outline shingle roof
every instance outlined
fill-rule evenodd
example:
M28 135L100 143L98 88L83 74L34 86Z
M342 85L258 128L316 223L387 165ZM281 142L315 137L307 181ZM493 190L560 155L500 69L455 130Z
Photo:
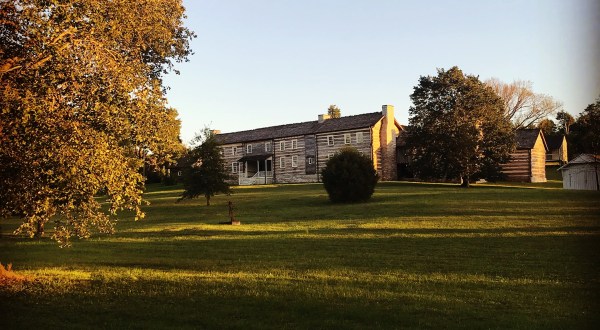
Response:
M600 163L600 155L586 154L581 154L576 157L563 166L558 169L559 170L575 165Z
M274 126L230 133L218 134L217 139L222 144L226 144L264 140L288 137L339 131L348 130L372 126L380 120L383 116L381 112L376 112L364 114L328 119L321 123L314 121Z
M560 148L563 142L564 136L562 135L560 136L545 136L547 145L549 150L555 150Z
M540 129L518 129L516 132L516 140L518 149L532 149L534 146L538 136L540 133Z

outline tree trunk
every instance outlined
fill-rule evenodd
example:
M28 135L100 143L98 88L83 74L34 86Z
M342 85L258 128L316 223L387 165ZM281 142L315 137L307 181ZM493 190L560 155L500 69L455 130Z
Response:
M40 220L38 220L37 224L37 228L35 236L36 238L40 238L44 236L44 223Z
M470 187L470 180L469 176L462 176L461 178L462 180L461 187L468 188Z

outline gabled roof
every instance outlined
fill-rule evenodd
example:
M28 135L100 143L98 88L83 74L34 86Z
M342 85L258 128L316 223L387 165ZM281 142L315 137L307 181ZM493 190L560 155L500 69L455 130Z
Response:
M549 151L550 150L555 150L561 148L562 145L565 138L564 135L560 135L562 136L545 136Z
M543 144L544 144L545 150L549 150L547 144L543 134L540 129L518 129L516 132L516 137L517 149L533 149L537 140L538 136L541 136Z
M379 112L328 119L321 123L314 121L274 126L244 131L229 133L219 134L216 136L220 144L226 144L266 140L288 137L339 131L370 127L374 125L383 118L383 114Z
M576 157L563 166L558 169L559 170L575 165L588 164L600 163L600 155L586 154L581 154Z

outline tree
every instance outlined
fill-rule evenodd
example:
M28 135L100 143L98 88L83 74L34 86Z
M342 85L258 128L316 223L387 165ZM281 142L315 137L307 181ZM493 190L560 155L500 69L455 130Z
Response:
M438 76L422 76L410 97L414 105L409 110L410 115L409 122L411 127L407 140L407 146L412 160L410 165L417 176L426 179L449 179L462 178L463 186L468 187L473 176L483 174L489 177L499 174L500 164L508 161L510 152L514 149L514 135L510 122L504 115L504 109L502 101L491 88L484 85L476 76L466 75L456 66L448 70L438 69Z
M340 118L341 116L341 112L339 108L335 105L333 104L329 106L328 110L328 114L330 117L331 118Z
M574 117L570 114L564 111L560 111L556 114L556 118L559 124L558 125L557 129L566 135L569 135L570 131L570 127L575 121Z
M183 176L184 191L179 200L190 199L196 198L202 195L206 198L206 205L209 206L211 197L218 193L231 193L230 185L227 182L229 175L224 162L219 144L213 132L209 129L205 128L202 133L194 139L199 144L191 149L186 156L183 162L184 169Z
M575 123L572 124L570 138L571 136L570 147L574 155L582 153L589 153L595 155L600 155L600 96L595 103L588 105L578 117Z
M538 123L537 128L541 129L544 135L547 136L551 136L556 134L557 132L557 128L555 122L548 118L545 118Z
M504 114L513 124L515 128L519 128L534 127L541 120L549 116L562 109L562 103L555 100L549 95L533 93L532 82L518 80L508 84L503 82L496 78L491 78L484 83L491 87L502 100L504 104Z
M167 107L162 79L163 74L173 69L174 62L186 61L190 53L189 42L195 34L183 26L184 8L179 0L135 1L120 0L108 1L95 0L67 1L16 0L0 2L0 109L0 214L17 215L24 219L17 232L33 236L43 236L45 226L51 218L56 227L52 237L63 246L68 245L70 236L88 237L93 230L109 233L114 231L114 217L119 209L134 210L136 220L144 216L141 210L143 183L139 153L147 150L159 155L170 148L176 135L164 129L178 130L175 110ZM98 192L106 193L110 207L108 214L103 211L95 197Z
M322 172L322 181L331 201L335 203L346 202L356 202L367 201L372 196L376 184L378 180L378 176L371 160L367 157L361 154L355 149L349 148L345 148L328 160L325 168Z

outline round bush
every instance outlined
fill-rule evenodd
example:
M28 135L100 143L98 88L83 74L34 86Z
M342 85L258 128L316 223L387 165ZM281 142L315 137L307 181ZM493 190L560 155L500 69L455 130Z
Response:
M374 168L371 160L354 149L344 149L328 160L326 167L322 172L322 181L331 201L335 203L346 202L355 202L366 201L372 196L376 184L378 180L378 176Z

